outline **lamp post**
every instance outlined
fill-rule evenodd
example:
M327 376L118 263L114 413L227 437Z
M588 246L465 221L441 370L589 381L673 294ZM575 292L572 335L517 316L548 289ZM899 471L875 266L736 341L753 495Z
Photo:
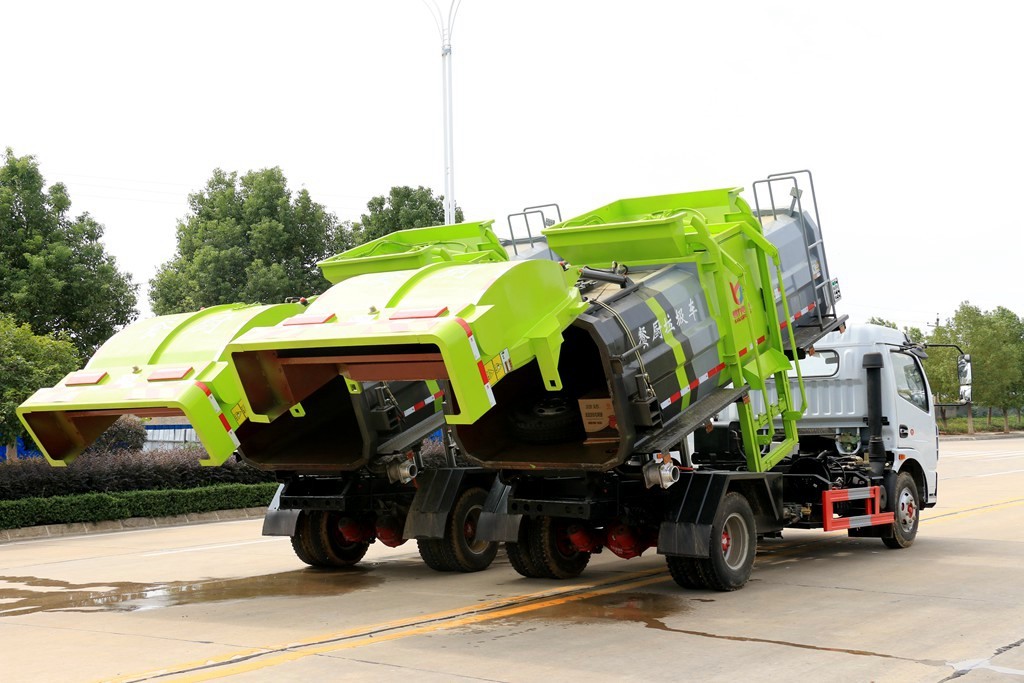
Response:
M442 75L443 93L444 158L445 176L444 188L445 206L445 224L455 224L454 168L453 135L452 80L452 54L451 39L455 18L462 0L451 0L446 17L435 0L422 0L434 19L441 38Z

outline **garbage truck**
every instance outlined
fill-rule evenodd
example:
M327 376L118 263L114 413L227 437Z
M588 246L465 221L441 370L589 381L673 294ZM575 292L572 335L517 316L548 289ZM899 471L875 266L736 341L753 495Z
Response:
M348 565L370 539L417 539L424 559L434 568L470 570L488 565L496 543L504 541L514 570L527 577L571 578L584 570L592 554L606 550L627 560L655 547L680 586L734 590L750 577L758 538L779 536L785 528L847 529L851 535L878 536L890 547L909 547L916 535L920 509L937 501L935 413L916 348L898 333L866 327L852 336L836 306L841 294L828 266L809 171L773 175L753 184L753 207L733 188L624 199L545 228L546 247L511 260L494 238L489 224L450 226L401 231L332 258L320 265L334 285L295 314L267 324L239 327L218 350L217 367L238 386L224 396L245 422L235 430L243 457L278 473L283 485L272 507L264 533L287 533L303 560ZM367 436L374 406L397 410L390 394L399 386L417 387L443 410L447 462L412 478L413 495L396 490L417 460L382 458ZM23 416L59 411L45 393L22 406ZM843 380L816 373L836 357ZM68 414L106 408L82 398ZM38 417L60 436L64 418ZM400 420L391 440L410 441ZM910 419L902 400L924 414Z

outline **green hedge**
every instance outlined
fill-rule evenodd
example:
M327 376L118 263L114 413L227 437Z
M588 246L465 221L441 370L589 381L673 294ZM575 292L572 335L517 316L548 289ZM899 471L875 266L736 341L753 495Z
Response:
M54 468L41 458L0 463L0 501L27 498L46 498L94 493L106 493L149 490L188 489L227 484L273 483L274 473L265 472L233 458L219 467L200 466L200 460L206 455L202 448L188 448L167 448L138 452L113 449L94 449L86 452L67 467Z
M0 530L41 525L114 520L135 517L156 517L198 513L220 510L267 506L278 488L276 483L256 484L224 484L192 489L131 491L104 493L88 493L70 496L40 497L0 501Z

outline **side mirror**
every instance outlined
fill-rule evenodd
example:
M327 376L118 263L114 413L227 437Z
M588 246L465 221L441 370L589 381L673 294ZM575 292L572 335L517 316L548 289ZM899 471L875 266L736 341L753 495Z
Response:
M960 354L957 360L958 375L960 387L959 392L959 399L961 403L970 403L972 400L972 369L971 358L969 354Z

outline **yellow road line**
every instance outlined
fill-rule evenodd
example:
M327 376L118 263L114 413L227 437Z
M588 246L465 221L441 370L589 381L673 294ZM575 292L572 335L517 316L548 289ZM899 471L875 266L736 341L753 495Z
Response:
M964 516L1006 508L1024 504L1024 498L1016 498L983 505L953 510L922 519L922 523L942 521L951 518L960 518Z
M236 651L222 656L206 658L150 671L103 680L115 683L125 683L170 675L175 670L184 672L190 670L230 663L235 660L257 657L292 648L302 648L367 634L400 629L429 622L439 622L462 616L470 616L481 613L491 614L495 610L516 606L520 603L541 600L581 591L592 591L608 584L615 584L657 575L658 580L664 580L665 567L619 574L593 581L562 586L498 599L452 609L351 628L341 631L314 636L306 639L257 648ZM373 636L373 641L379 641L382 636Z
M445 621L327 645L293 650L271 656L184 675L170 679L184 683L195 683L247 673L285 664L309 657L381 643L513 616L611 593L639 588L653 584L667 581L671 578L661 569L662 576L654 576L629 583L617 585L488 612Z
M619 591L627 590L669 580L663 568L608 577L601 580L518 595L419 616L409 617L317 636L276 646L236 651L227 655L195 661L145 673L111 679L118 682L138 681L157 676L162 678L170 676L179 681L205 681L282 664L309 656L364 646L506 617ZM1024 497L973 507L956 509L923 519L921 523L934 523L1007 508L1024 504ZM766 553L764 560L791 555L810 546L846 537L837 532ZM179 671L185 677L179 677L173 671ZM601 588L609 583L618 585ZM620 582L638 579L630 583Z
M768 564L775 558L785 558L808 548L824 543L847 538L845 531L837 530L814 538L802 539L792 544L774 548L759 549L758 559L759 563ZM979 506L943 511L938 514L926 517L922 516L921 523L936 523L946 521L956 521L966 516L1013 507L1024 504L1024 498L1009 499Z

